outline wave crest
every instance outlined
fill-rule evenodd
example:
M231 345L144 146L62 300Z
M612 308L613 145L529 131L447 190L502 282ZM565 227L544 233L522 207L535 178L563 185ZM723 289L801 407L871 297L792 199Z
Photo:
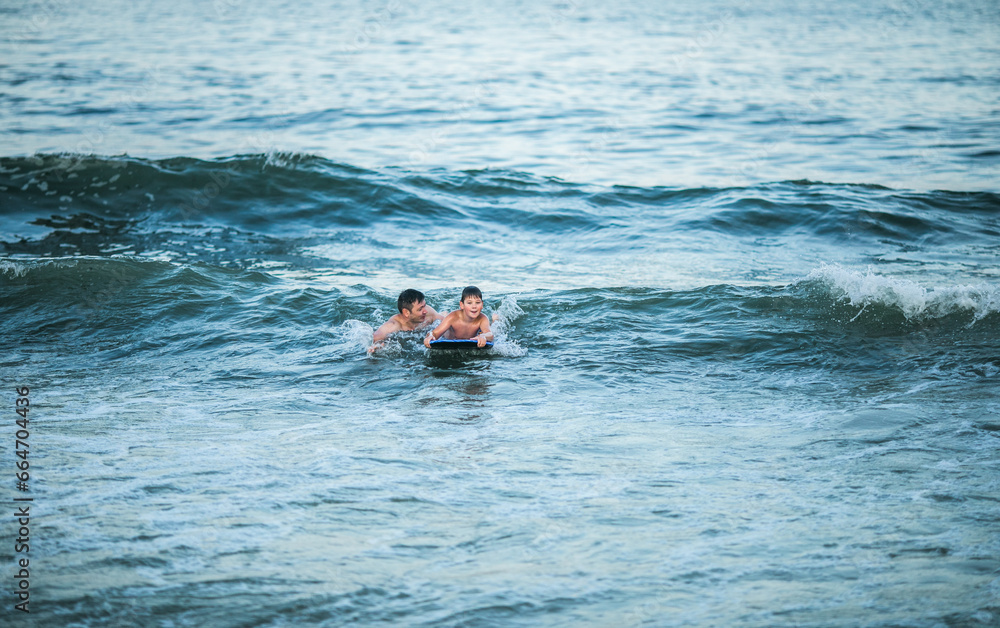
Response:
M995 287L980 285L960 285L929 289L911 280L878 274L870 266L864 273L847 269L835 264L824 264L807 275L806 281L814 281L826 286L836 299L862 308L858 316L869 306L880 306L898 309L908 320L913 321L928 318L940 318L957 313L972 313L975 322L989 315L1000 313L1000 291Z

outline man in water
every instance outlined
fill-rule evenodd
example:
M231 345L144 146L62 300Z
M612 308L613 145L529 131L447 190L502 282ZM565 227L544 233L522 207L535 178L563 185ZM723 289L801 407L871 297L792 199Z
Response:
M458 309L448 314L440 325L428 333L424 340L424 345L430 348L430 342L445 337L452 339L476 339L478 347L484 347L487 341L493 341L494 335L490 326L490 319L482 313L483 303L483 297L481 292L476 286L468 286L463 290ZM499 317L494 313L494 321Z
M398 314L394 315L374 332L372 345L368 350L369 354L383 346L385 340L390 334L402 331L411 331L425 327L434 323L434 321L443 319L444 315L437 312L426 304L425 296L420 292L414 289L406 289L398 296L397 303Z

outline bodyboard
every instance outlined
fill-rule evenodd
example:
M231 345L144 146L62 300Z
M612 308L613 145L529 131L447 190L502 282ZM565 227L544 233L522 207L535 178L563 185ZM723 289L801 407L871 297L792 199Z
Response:
M469 349L480 349L477 344L477 341L473 339L439 339L429 343L432 350L446 350ZM493 343L488 340L482 349L492 348Z

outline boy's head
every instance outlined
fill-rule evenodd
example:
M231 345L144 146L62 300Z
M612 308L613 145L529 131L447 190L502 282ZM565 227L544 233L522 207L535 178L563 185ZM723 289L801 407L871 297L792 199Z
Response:
M473 318L477 317L481 313L483 305L482 300L482 293L476 286L468 286L463 290L459 305L459 309L468 317Z
M481 291L477 287L473 286L467 286L463 291L459 302L463 302L469 297L474 297L481 301L483 300L483 296Z
M412 319L416 317L422 320L427 312L421 307L425 305L425 297L423 293L414 289L405 289L399 296L397 300L397 308L400 314L408 318Z

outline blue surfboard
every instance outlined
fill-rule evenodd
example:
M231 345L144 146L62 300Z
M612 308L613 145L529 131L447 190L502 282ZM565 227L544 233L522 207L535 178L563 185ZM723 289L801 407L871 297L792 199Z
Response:
M475 349L480 349L477 344L477 341L473 339L440 339L429 342L431 349L437 350ZM493 346L493 342L487 341L483 349L489 348Z

